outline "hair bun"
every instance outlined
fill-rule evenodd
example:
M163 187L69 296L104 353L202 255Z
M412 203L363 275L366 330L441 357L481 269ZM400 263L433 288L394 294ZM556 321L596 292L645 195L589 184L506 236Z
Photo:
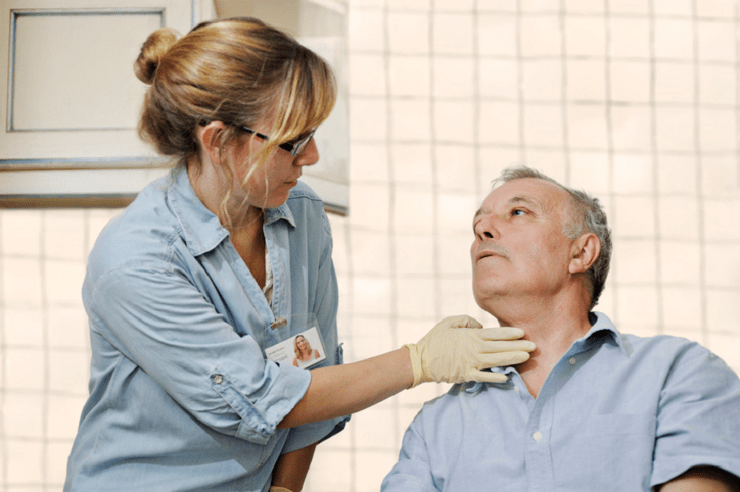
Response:
M137 78L146 84L151 84L160 61L171 47L177 42L179 35L174 29L168 28L160 28L152 33L143 44L139 55L134 64L134 71Z

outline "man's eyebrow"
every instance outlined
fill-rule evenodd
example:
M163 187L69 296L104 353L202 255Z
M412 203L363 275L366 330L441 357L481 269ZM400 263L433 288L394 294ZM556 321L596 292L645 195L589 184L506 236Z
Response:
M514 204L523 203L531 206L537 208L542 209L542 206L540 202L534 198L527 195L519 195L511 198L506 202L510 205Z
M512 205L520 203L526 204L541 211L543 207L541 203L533 197L526 195L517 195L507 200L506 205ZM484 208L479 208L475 213L473 217L473 223L480 215L490 212L487 210L482 209Z

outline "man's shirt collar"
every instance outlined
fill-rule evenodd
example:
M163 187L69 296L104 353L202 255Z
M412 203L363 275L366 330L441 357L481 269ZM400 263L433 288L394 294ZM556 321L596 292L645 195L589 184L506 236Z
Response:
M592 312L588 314L593 327L581 338L573 342L570 348L561 358L569 357L576 354L584 352L604 343L609 343L618 347L625 357L629 357L632 351L632 349L627 340L623 338L609 318L604 314L600 312ZM510 376L517 372L515 366L504 366L500 367L492 367L489 371ZM473 382L466 385L465 391L470 392L478 392L481 388L483 383L475 383Z

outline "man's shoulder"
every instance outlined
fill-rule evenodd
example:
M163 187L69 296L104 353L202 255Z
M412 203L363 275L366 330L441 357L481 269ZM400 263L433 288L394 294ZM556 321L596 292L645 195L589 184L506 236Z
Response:
M641 367L654 368L656 372L665 371L665 385L681 387L702 387L704 391L713 392L712 388L722 388L722 392L730 392L740 396L740 379L737 374L722 357L700 343L683 337L668 335L658 335L646 337L640 337L635 335L623 334L623 341L632 351L631 360L642 361Z
M628 333L620 334L624 344L636 351L660 354L664 357L673 358L681 358L687 356L705 356L713 353L710 350L697 341L683 337L663 334L648 336L640 336Z

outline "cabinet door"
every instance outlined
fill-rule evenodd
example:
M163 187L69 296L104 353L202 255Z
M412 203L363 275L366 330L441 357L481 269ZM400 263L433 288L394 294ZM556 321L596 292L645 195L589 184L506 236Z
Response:
M0 64L7 72L0 80L0 112L4 123L0 136L0 191L5 205L19 200L25 204L45 204L49 199L61 197L130 198L147 182L164 173L164 163L137 137L136 126L145 87L133 74L133 63L143 42L150 33L161 26L169 26L186 33L194 21L194 3L190 0L5 0L2 5Z

